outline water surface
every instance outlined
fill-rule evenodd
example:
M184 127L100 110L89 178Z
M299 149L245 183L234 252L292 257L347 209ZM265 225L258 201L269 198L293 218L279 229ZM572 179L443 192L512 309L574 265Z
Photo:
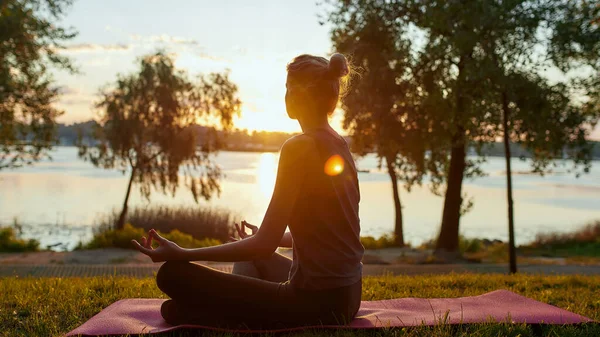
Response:
M128 177L119 171L99 169L77 158L77 149L73 147L59 147L52 152L53 160L39 163L34 166L13 170L0 171L0 224L10 225L16 217L19 222L35 226L24 231L24 236L35 237L41 240L43 245L63 243L70 247L80 240L88 240L94 220L103 214L122 205ZM515 221L517 243L524 243L534 238L536 233L551 231L570 231L590 221L600 219L600 162L594 161L591 173L578 178L562 169L543 177L525 173L529 171L529 163L513 158L514 178ZM216 158L226 176L222 183L221 196L199 203L229 208L251 223L260 224L273 189L278 157L275 153L220 152ZM469 237L507 240L505 173L503 158L490 158L483 166L486 177L465 181L463 189L475 202L474 208L461 219L461 233ZM362 234L378 236L393 231L394 212L391 185L388 175L377 168L377 160L372 155L357 161L359 169L371 171L359 174L361 197L360 211ZM401 190L401 199L404 206L405 238L414 245L434 237L439 230L443 198L433 195L426 184L409 192ZM153 192L150 203L173 205L195 205L191 193L181 187L174 197ZM129 207L148 204L134 186Z

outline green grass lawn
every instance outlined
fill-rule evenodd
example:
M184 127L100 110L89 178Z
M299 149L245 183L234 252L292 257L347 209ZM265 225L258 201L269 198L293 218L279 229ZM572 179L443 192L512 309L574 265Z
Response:
M151 278L139 279L121 277L107 278L0 278L0 336L60 336L81 324L104 308L119 299L137 297L164 297ZM498 289L507 289L523 295L600 321L600 276L554 276L463 274L426 276L389 276L365 278L363 288L363 300L374 300L404 297L454 297L476 295ZM524 325L492 324L422 327L359 332L341 331L336 332L315 330L292 334L298 336L501 336L600 336L600 324L589 324L578 326L554 326L538 328ZM162 336L186 336L194 334L187 332L179 332ZM227 336L228 334L208 333L203 336Z

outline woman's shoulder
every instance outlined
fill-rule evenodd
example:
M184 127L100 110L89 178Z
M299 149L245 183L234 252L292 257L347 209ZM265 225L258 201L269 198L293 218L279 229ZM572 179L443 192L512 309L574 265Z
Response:
M314 139L308 135L304 134L300 134L292 137L285 141L285 143L283 144L281 152L283 153L284 151L288 152L302 150L311 150L316 149L316 143Z
M311 137L305 134L299 134L288 139L283 145L281 149L281 158L294 159L305 159L307 160L316 155L317 151L317 146L315 140Z

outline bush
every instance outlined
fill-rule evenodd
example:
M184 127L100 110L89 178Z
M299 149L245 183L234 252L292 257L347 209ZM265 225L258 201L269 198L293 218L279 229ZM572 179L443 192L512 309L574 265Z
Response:
M546 233L536 235L536 239L532 242L526 245L519 247L520 251L528 255L539 255L549 257L591 257L596 258L600 257L600 221L596 221L578 229L570 233Z
M600 244L600 221L596 221L578 229L577 231L569 233L549 233L537 234L535 240L528 246L535 248L542 248L559 247L570 246L574 244Z
M110 229L103 231L97 231L90 242L86 244L80 243L76 249L118 248L135 249L131 242L132 238L138 240L143 236L147 236L147 231L142 228L136 228L130 224L126 224L122 230ZM194 238L190 235L177 230L174 230L168 233L162 233L158 231L161 236L176 243L184 248L198 248L218 245L222 242L216 239L208 238L199 240Z
M39 241L33 239L27 240L22 239L18 238L16 234L14 229L10 227L6 227L4 228L0 228L0 252L22 252L39 251Z
M461 254L468 253L473 253L480 252L492 243L491 241L474 238L475 239L469 239L463 236L464 235L459 235L459 250ZM436 243L436 239L430 239L430 240L423 242L419 248L424 249L435 249Z
M386 234L377 239L371 236L361 236L360 240L362 244L365 249L381 249L385 248L398 247L398 246L395 242L395 238L393 234Z
M209 238L218 240L222 242L226 242L233 231L233 224L240 218L229 210L218 208L211 208L195 206L194 207L186 206L173 207L165 206L153 206L151 207L141 207L132 209L128 213L126 222L137 228L147 231L151 229L167 233L177 230L190 235L194 238L200 240ZM102 218L98 222L98 230L102 232L113 229L119 217L120 212L115 210Z
M480 239L468 239L461 235L460 237L459 235L459 249L461 253L474 253L479 252L483 249L482 240Z

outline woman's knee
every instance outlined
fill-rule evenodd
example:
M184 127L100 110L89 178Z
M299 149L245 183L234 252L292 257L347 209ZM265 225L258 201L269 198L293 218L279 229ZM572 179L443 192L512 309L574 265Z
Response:
M178 261L167 261L160 267L157 273L156 278L157 285L160 290L166 293L168 293L170 289L177 280L181 280L184 270L190 266L190 262Z

